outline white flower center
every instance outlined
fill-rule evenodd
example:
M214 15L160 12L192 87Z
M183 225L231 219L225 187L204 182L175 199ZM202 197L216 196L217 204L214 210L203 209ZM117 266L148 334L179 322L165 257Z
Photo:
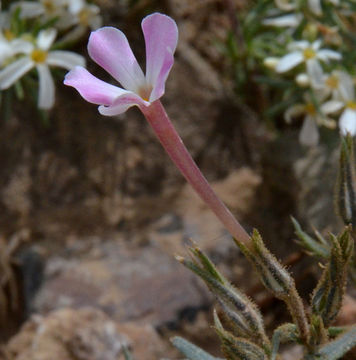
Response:
M144 100L148 102L150 97L150 95L152 91L152 87L142 87L137 91L139 92L137 92L140 97Z
M84 26L88 26L90 16L90 12L86 9L84 8L79 12L78 17L80 24Z
M305 112L310 115L313 116L316 114L316 109L314 105L315 104L309 103L308 102L305 106Z
M32 60L37 63L44 63L46 61L48 53L46 51L39 49L35 49L31 52L31 56L30 54Z
M306 60L314 58L316 56L316 52L311 48L306 48L305 50L304 48L303 55Z
M333 89L337 89L339 86L339 78L337 76L333 75L332 75L328 77L326 81L326 85L331 88Z
M15 38L15 34L10 30L9 29L5 29L3 33L4 37L9 41L13 40Z
M52 0L45 0L43 1L43 5L44 7L46 12L50 14L54 12L55 12L56 8Z
M354 101L349 101L346 103L346 107L347 107L353 110L356 110L356 102Z

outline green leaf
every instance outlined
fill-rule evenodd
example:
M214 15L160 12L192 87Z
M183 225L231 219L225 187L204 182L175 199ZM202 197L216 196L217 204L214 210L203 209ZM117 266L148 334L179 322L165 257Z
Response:
M323 244L317 241L306 233L302 229L300 225L295 218L291 217L294 226L295 232L299 239L299 244L304 247L307 251L314 255L316 255L323 258L328 258L330 253L330 249L329 249Z
M171 341L176 348L190 360L222 360L222 359L214 357L195 345L184 339L180 337L177 336L173 338L172 337Z
M329 360L335 360L339 359L356 345L356 326L353 326L350 330L344 333L332 341L320 348L318 354L322 359Z

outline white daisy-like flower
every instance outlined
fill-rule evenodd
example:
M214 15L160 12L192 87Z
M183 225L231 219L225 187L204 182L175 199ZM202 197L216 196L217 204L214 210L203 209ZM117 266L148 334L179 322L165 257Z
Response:
M18 7L21 10L20 15L23 18L33 18L41 16L41 20L44 22L53 18L58 17L58 18L65 17L67 13L65 8L68 4L68 0L41 0L37 1L20 1L13 3L10 7L10 12L15 11Z
M89 4L84 0L71 0L68 4L68 16L61 19L60 24L65 28L74 27L63 39L64 42L70 41L74 41L83 36L88 29L95 30L102 26L102 18L100 15L100 9L97 5Z
M0 68L3 66L11 59L16 55L22 53L27 46L28 46L28 42L20 38L16 38L11 31L7 30L1 31L0 29Z
M322 125L331 128L336 128L336 122L328 116L330 113L328 108L323 103L317 108L311 98L307 93L304 98L305 102L302 104L297 104L293 105L287 109L284 115L286 121L289 123L291 122L293 118L297 118L304 115L304 119L302 127L299 134L299 140L302 145L309 146L313 146L317 144L319 140L319 133L318 126ZM327 95L325 92L315 92L315 100L321 103Z
M281 58L276 67L276 71L279 73L283 73L288 71L302 63L306 65L307 74L310 76L312 86L316 88L321 88L323 85L323 71L319 61L327 62L330 60L341 60L341 54L335 51L328 49L320 49L322 41L318 40L311 43L305 40L290 43L288 48L291 52Z
M85 66L85 61L83 57L73 52L58 50L50 51L50 48L54 41L56 36L56 29L49 29L43 30L39 33L37 38L34 43L28 42L23 47L22 51L23 55L4 68L0 72L0 90L8 89L18 80L35 67L39 77L39 86L38 107L42 109L50 109L54 103L54 93L55 91L53 79L49 67L56 66L70 70L77 66Z
M337 100L345 98L348 98L349 89L353 87L353 81L349 74L343 71L339 70L334 70L329 74L325 74L324 81L324 88L332 98Z
M341 134L345 135L349 133L353 136L356 135L356 99L355 94L354 83L352 77L347 74L343 72L341 77L340 75L338 79L339 83L338 87L338 91L335 96L335 98L325 103L324 105L330 113L337 113L342 111L341 115L339 119L339 126Z

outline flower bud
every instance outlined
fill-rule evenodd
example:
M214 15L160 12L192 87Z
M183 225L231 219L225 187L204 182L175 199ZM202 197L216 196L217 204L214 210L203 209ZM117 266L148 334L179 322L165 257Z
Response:
M276 67L279 61L279 58L273 57L268 57L264 59L263 63L268 69L275 70Z
M299 86L304 88L309 86L310 84L310 80L309 76L305 73L300 73L302 74L298 74L295 79L296 82Z

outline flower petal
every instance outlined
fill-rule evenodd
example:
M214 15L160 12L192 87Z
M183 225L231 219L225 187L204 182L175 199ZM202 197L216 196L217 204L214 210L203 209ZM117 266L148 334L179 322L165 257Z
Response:
M39 76L39 86L38 107L41 109L49 109L53 107L54 103L54 96L55 90L53 78L47 65L43 64L38 64L37 69Z
M273 18L271 18L263 20L263 24L268 26L285 27L296 27L298 26L302 19L302 15L300 14L289 14L287 15L280 16Z
M351 109L347 108L342 114L339 120L339 125L341 134L343 135L347 135L348 133L353 136L356 134L356 111Z
M20 39L15 39L10 43L12 51L14 55L19 54L28 54L34 49L34 45L28 41L27 41Z
M165 82L167 78L174 61L173 55L177 46L178 36L178 29L174 20L167 16L159 13L155 13L144 18L142 22L142 28L144 35L146 47L146 80L148 85L152 87L152 91L150 97L150 101L153 102L159 98L164 94L165 86Z
M302 145L309 146L314 146L318 144L319 138L319 133L317 125L313 118L310 116L306 116L303 123L302 128L299 134L299 140Z
M313 14L318 16L322 15L322 10L320 0L308 0L308 6L311 11Z
M321 112L325 114L331 114L335 113L339 111L344 107L344 103L340 101L336 100L330 100L321 105L320 108Z
M324 77L322 68L319 62L314 58L313 58L306 61L307 72L311 79L311 83L313 87L317 88L321 88L324 86L323 79Z
M77 67L71 71L65 76L64 84L75 88L85 100L91 103L110 106L119 96L131 93L128 91L112 85L103 81L99 79L94 76L83 67Z
M326 62L329 60L341 60L342 57L341 54L335 51L328 49L322 49L317 52L317 57L325 62Z
M27 57L23 57L15 61L0 71L0 91L8 88L14 84L20 78L34 67L34 62Z
M85 58L73 52L60 50L56 50L56 51L49 52L47 59L46 58L46 63L50 65L57 66L70 70L74 68L76 66L85 66Z
M295 1L281 0L275 0L275 3L278 8L285 11L290 11L295 9L296 7Z
M342 71L340 71L339 73L338 71L339 84L339 88L340 94L343 100L355 101L354 100L355 97L354 92L354 85L352 77L347 73Z
M304 58L303 57L302 53L297 51L298 52L293 52L282 57L278 63L276 67L276 71L279 73L282 73L287 71L293 68L302 62Z
M106 70L110 74L125 88L134 92L138 92L140 88L146 86L146 81L143 73L130 47L126 36L118 29L111 27L104 27L91 33L88 45L88 51L90 56L95 62Z
M305 40L302 40L298 41L294 41L288 44L288 46L287 46L290 51L301 50L303 50L311 46L310 42L309 42Z
M76 14L80 12L80 10L82 10L85 5L84 1L82 0L72 0L68 2L68 9L71 14Z
M127 91L127 93L119 96L111 106L99 106L99 110L100 114L107 116L113 116L121 114L128 110L128 109L133 106L137 106L141 107L144 106L148 106L151 104L148 102L144 101L141 97L136 94L132 92Z
M44 50L48 50L51 46L56 38L57 32L54 28L50 28L50 29L43 30L39 32L37 39L37 45L40 49Z
M14 3L14 4L10 6L10 13L12 13L18 9L19 8L21 9L20 13L20 17L23 18L31 18L36 17L44 13L44 9L43 5L37 2L29 1L22 1L20 2Z
M322 40L320 39L315 40L311 45L311 48L315 51L317 52L320 48L322 44Z

